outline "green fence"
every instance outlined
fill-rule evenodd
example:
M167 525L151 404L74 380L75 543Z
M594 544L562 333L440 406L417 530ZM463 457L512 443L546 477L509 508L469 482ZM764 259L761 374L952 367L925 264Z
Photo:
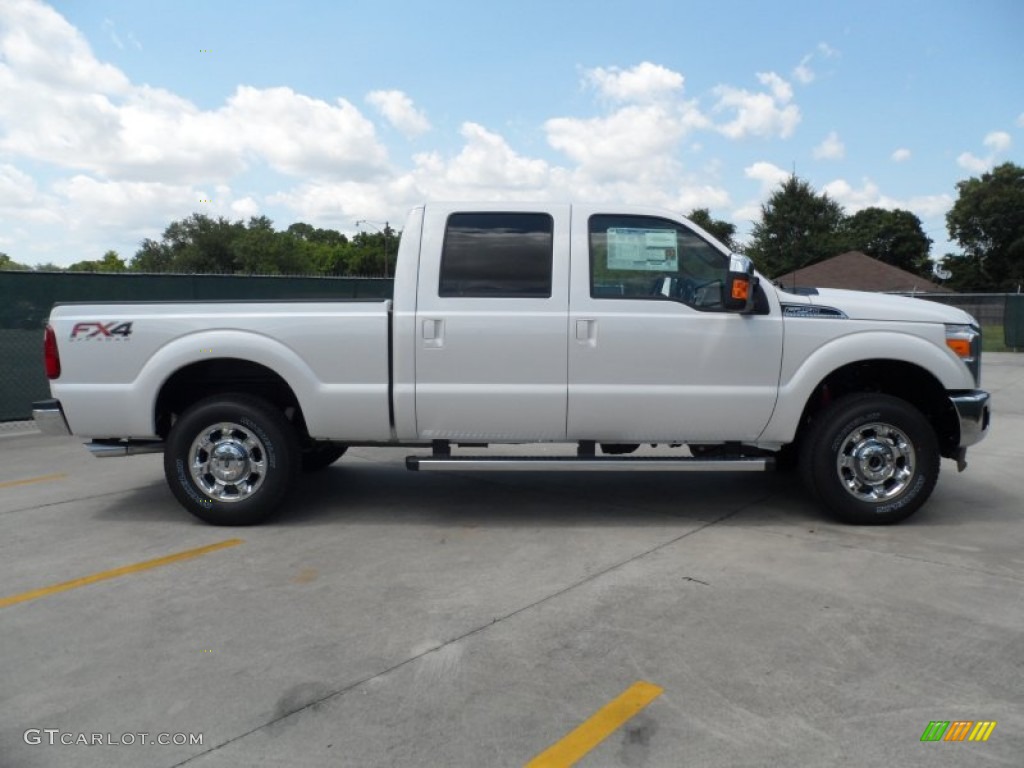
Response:
M51 273L0 271L0 423L30 419L32 401L49 397L49 386L42 367L42 332L53 304L63 302L156 301L303 299L386 298L392 296L393 280L386 278L275 276L112 274L92 273Z
M1024 295L1018 294L1006 295L1004 318L1004 334L1006 347L1016 349L1024 348Z

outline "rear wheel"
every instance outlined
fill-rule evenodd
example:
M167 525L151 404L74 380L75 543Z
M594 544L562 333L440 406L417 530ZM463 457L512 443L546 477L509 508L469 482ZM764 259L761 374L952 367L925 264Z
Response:
M189 408L175 423L168 437L164 457L165 476L174 495L183 506L198 518L215 525L252 525L263 521L280 507L294 483L299 466L298 445L294 429L281 411L262 399L246 394L212 396Z
M940 459L937 440L933 429L924 416L906 401L883 394L856 394L838 400L821 413L801 446L800 471L806 485L837 518L850 524L873 525L892 524L910 516L929 498L937 481Z

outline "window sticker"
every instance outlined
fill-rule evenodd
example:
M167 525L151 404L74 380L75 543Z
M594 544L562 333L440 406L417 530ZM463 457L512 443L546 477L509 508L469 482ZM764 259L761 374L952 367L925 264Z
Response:
M678 271L678 252L677 231L673 229L609 228L607 232L607 265L609 270Z

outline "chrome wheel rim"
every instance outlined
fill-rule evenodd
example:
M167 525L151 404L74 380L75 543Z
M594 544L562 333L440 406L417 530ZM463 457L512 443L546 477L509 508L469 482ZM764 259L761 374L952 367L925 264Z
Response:
M263 444L253 431L236 423L220 422L206 428L193 439L189 452L189 464L191 477L201 491L214 500L231 503L241 501L253 495L263 484L266 471L266 451Z
M916 468L916 455L912 444L905 432L890 424L878 422L860 426L850 431L841 441L836 463L837 472L842 486L854 497L861 501L876 502L889 500L897 496L907 488L914 476Z

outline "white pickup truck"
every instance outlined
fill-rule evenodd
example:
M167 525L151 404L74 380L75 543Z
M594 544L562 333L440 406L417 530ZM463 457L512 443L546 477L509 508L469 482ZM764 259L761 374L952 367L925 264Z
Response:
M685 218L659 209L599 205L503 204L429 204L411 210L402 232L392 300L69 304L55 306L45 335L45 361L54 399L34 404L34 415L43 432L84 437L98 457L162 451L167 481L181 505L208 523L232 525L256 524L278 509L303 472L326 467L351 446L431 447L431 453L407 458L412 470L757 471L795 465L811 493L839 519L856 524L891 524L915 512L931 495L943 456L965 467L966 448L983 438L989 426L989 396L980 387L980 330L970 314L922 300L837 290L787 291L757 276L747 258L734 254ZM576 443L576 455L526 457L501 453L502 444ZM642 443L676 449L629 456Z

